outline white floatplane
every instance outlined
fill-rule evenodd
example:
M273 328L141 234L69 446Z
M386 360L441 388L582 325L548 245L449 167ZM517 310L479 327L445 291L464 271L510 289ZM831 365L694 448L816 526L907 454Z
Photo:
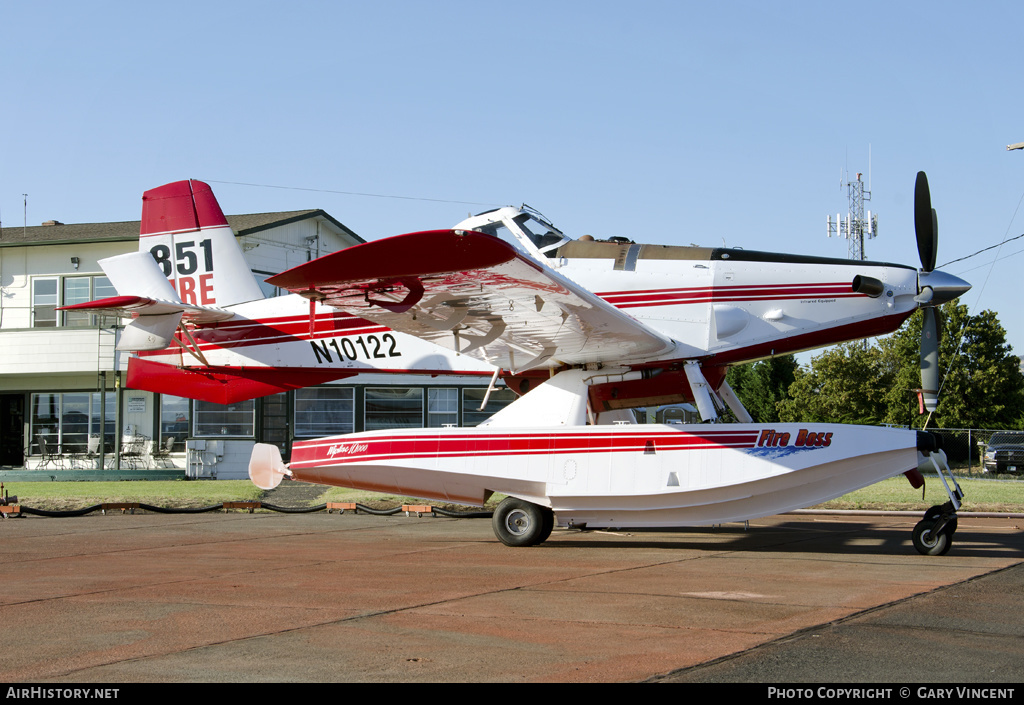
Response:
M68 308L114 310L132 318L120 347L140 352L129 366L129 386L220 401L242 399L371 371L410 374L491 374L491 390L502 380L521 397L476 428L399 429L296 442L287 466L275 446L257 444L249 467L253 482L267 490L285 477L481 506L493 493L508 495L494 513L494 532L507 545L534 545L545 540L555 524L596 527L704 525L755 518L822 502L903 472L916 483L922 461L939 472L951 501L928 512L913 534L915 546L924 553L944 553L950 546L961 496L931 433L840 424L756 424L724 379L730 365L891 332L920 307L926 311L922 358L923 399L931 409L935 405L937 342L934 308L970 289L966 282L935 269L937 233L926 177L920 173L915 192L915 220L922 267L731 249L636 244L628 239L569 238L530 207L497 209L468 219L451 229L405 234L336 251L267 279L294 295L262 301L210 188L198 181L178 182L146 192L139 252L101 262L121 296ZM632 408L693 401L704 423L697 426L633 424ZM720 423L727 407L740 423Z

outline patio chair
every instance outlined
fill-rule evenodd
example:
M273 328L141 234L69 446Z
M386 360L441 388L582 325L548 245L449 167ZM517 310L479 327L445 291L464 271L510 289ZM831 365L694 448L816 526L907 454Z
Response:
M96 461L99 455L100 436L93 434L88 437L85 452L71 454L70 457L72 467L79 467L88 469L95 468Z
M43 435L37 435L36 440L42 460L36 469L42 469L48 466L52 466L57 469L65 469L64 458L59 451L56 446L50 445Z
M146 443L149 439L145 435L123 436L121 448L121 467L134 470L139 468L140 464L145 466L144 456Z
M163 467L170 467L170 456L174 444L176 440L176 436L167 436L161 445L154 448L152 455L154 462L154 466L158 461L163 463Z

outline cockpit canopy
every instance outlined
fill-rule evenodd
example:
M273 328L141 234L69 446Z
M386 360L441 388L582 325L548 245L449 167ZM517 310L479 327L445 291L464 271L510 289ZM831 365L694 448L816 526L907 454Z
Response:
M541 214L527 205L521 207L506 207L485 212L464 220L454 227L458 230L473 230L495 236L511 244L519 250L534 256L541 255L553 258L559 247L571 241Z

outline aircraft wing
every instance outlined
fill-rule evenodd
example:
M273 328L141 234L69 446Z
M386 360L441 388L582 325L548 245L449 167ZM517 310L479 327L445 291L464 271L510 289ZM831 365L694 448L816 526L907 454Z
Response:
M442 230L407 234L353 246L301 265L266 280L272 284L387 327L490 362L494 365L515 372L548 365L611 361L622 362L660 355L672 349L674 343L553 270L518 253L515 248L496 237L474 231Z

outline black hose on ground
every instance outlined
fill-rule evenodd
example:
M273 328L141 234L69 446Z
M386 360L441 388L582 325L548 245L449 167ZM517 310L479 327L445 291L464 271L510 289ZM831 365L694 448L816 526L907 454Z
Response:
M152 511L156 513L202 513L222 509L223 505L219 504L196 508L169 508L159 507L152 505L141 503L137 506L141 509Z
M325 510L327 505L324 503L310 507L283 507L266 503L261 503L261 508L283 513L310 513Z
M373 515L384 516L388 516L396 514L402 511L401 507L398 507L390 509L376 509L360 504L356 504L357 510Z
M95 511L105 510L105 504L98 504L75 510L44 510L21 505L19 514L47 517L80 517ZM204 507L168 508L138 502L137 508L161 514L194 514L220 510L224 508L224 504L217 504ZM266 503L260 503L260 508L281 513L313 513L327 509L326 503L308 507L284 507ZM490 518L494 512L486 511L454 511L433 507L433 513L450 518ZM400 506L388 509L377 509L361 504L356 504L356 511L379 516L390 516L403 511Z
M76 510L69 510L61 511L36 509L31 507L20 506L20 514L28 514L47 517L79 517L97 510L102 510L102 503L85 508Z

